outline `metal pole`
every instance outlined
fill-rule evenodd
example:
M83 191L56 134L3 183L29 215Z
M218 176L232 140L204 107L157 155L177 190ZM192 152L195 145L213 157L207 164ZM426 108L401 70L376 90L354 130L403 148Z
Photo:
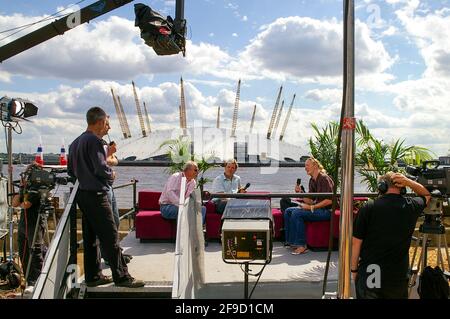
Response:
M12 198L14 192L13 183L13 177L12 154L12 130L11 123L8 123L8 136L7 134L8 139L7 143L8 163L8 184L7 191L9 196L7 196L8 202L8 206L9 230L10 234L9 238L10 254L10 260L12 263L13 259L13 217Z
M77 251L78 247L77 238L77 209L76 196L75 196L69 211L70 233L70 251L69 264L77 264ZM74 187L70 187L70 193L74 192ZM56 230L56 226L55 224L55 228Z
M346 95L345 100L344 118L342 134L342 168L341 207L339 257L338 298L343 299L347 299L351 297L351 274L350 270L351 264L352 225L353 219L353 203L354 181L354 131L355 127L354 110L354 0L345 0L344 5L344 75L345 80L344 82Z
M244 282L244 299L249 299L248 296L248 289L249 279L248 275L249 271L249 264L247 261L245 264Z
M137 190L136 183L139 181L134 178L132 179L133 185L133 206L134 210L133 217L133 229L135 226L135 220L136 214L138 210L137 203Z

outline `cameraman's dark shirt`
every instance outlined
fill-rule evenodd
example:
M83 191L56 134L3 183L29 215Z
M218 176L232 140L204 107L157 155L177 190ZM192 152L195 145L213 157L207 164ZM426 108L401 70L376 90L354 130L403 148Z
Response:
M25 195L21 193L20 196L20 203L22 203L26 200L31 203L31 205L27 210L27 214L37 214L39 213L40 203L40 195L39 191L31 188L28 190L26 190L26 195Z
M426 206L426 201L424 197L405 198L398 194L386 194L374 201L373 206L367 204L360 209L354 222L353 236L362 240L362 244L360 255L359 269L365 274L368 265L375 264L380 266L381 274L381 284L388 284L392 282L404 281L407 277L407 273L409 265L409 250L412 236L418 217Z
M309 181L309 192L312 193L332 193L333 191L333 181L327 174L323 173L319 173L316 179L311 178ZM317 203L325 199L326 198L313 198L314 202ZM322 208L325 209L330 209L332 205L328 205L328 206Z
M109 189L108 184L108 180L112 179L112 171L106 162L106 156L102 141L96 135L89 131L86 131L73 141L69 148L68 169L68 174L76 177L79 181L79 186L81 190L96 191L106 191Z

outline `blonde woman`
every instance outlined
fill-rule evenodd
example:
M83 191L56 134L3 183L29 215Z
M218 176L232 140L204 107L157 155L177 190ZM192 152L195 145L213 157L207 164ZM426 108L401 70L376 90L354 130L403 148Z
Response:
M305 229L304 221L319 221L330 220L332 199L307 198L303 198L299 207L291 207L286 209L284 214L285 232L286 244L291 246L293 250L291 254L296 255L302 254L307 252ZM326 173L322 165L317 159L310 157L305 163L305 169L307 174L311 177L309 181L309 193L331 193L333 188L333 181Z

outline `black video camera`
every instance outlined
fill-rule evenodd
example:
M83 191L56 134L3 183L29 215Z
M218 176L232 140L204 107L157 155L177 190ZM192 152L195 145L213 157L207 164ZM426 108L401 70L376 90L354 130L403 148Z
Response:
M24 173L25 188L30 189L34 189L45 188L50 189L54 188L56 184L65 185L70 182L74 182L72 178L68 176L59 176L57 175L66 172L65 170L57 169L51 169L49 171L38 165L30 165Z
M411 175L416 177L416 181L422 185L426 188L431 192L435 190L439 190L442 196L446 196L450 195L450 167L439 167L440 163L439 161L434 160L432 161L424 161L421 167L407 166L406 170L407 174Z

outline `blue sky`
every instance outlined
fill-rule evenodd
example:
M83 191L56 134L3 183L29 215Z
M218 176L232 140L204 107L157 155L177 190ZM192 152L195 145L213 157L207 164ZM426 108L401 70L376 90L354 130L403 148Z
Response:
M121 97L128 116L132 132L138 135L139 129L130 81L135 80L140 98L148 105L153 129L178 127L178 83L181 75L185 81L188 126L200 119L204 125L214 126L218 105L222 108L222 127L231 126L237 80L242 79L238 129L248 130L253 105L257 104L256 130L266 133L279 86L283 84L285 104L289 104L295 92L297 97L285 137L288 142L305 147L308 138L312 133L310 122L322 125L338 119L341 97L342 1L330 0L279 1L267 0L228 1L218 0L185 0L185 17L188 22L188 43L186 56L157 57L151 48L144 45L134 24L133 2L7 60L0 65L0 95L27 98L38 104L39 113L32 123L23 123L23 134L14 137L14 151L33 152L41 135L46 152L57 152L62 138L68 143L85 128L84 115L89 106L102 105L112 116L112 138L119 139L121 134L109 89L113 87ZM364 120L374 134L388 142L403 137L407 143L428 147L438 155L446 154L449 149L450 124L445 118L449 111L450 57L450 16L449 1L355 0L356 34L356 73L355 116ZM39 20L76 2L63 0L15 1L0 0L0 31ZM175 1L152 0L144 2L158 12L174 16ZM86 6L96 1L86 0L68 10ZM0 41L0 46L8 43L14 36ZM5 150L4 143L0 143L0 152ZM1 32L0 39L9 34Z

